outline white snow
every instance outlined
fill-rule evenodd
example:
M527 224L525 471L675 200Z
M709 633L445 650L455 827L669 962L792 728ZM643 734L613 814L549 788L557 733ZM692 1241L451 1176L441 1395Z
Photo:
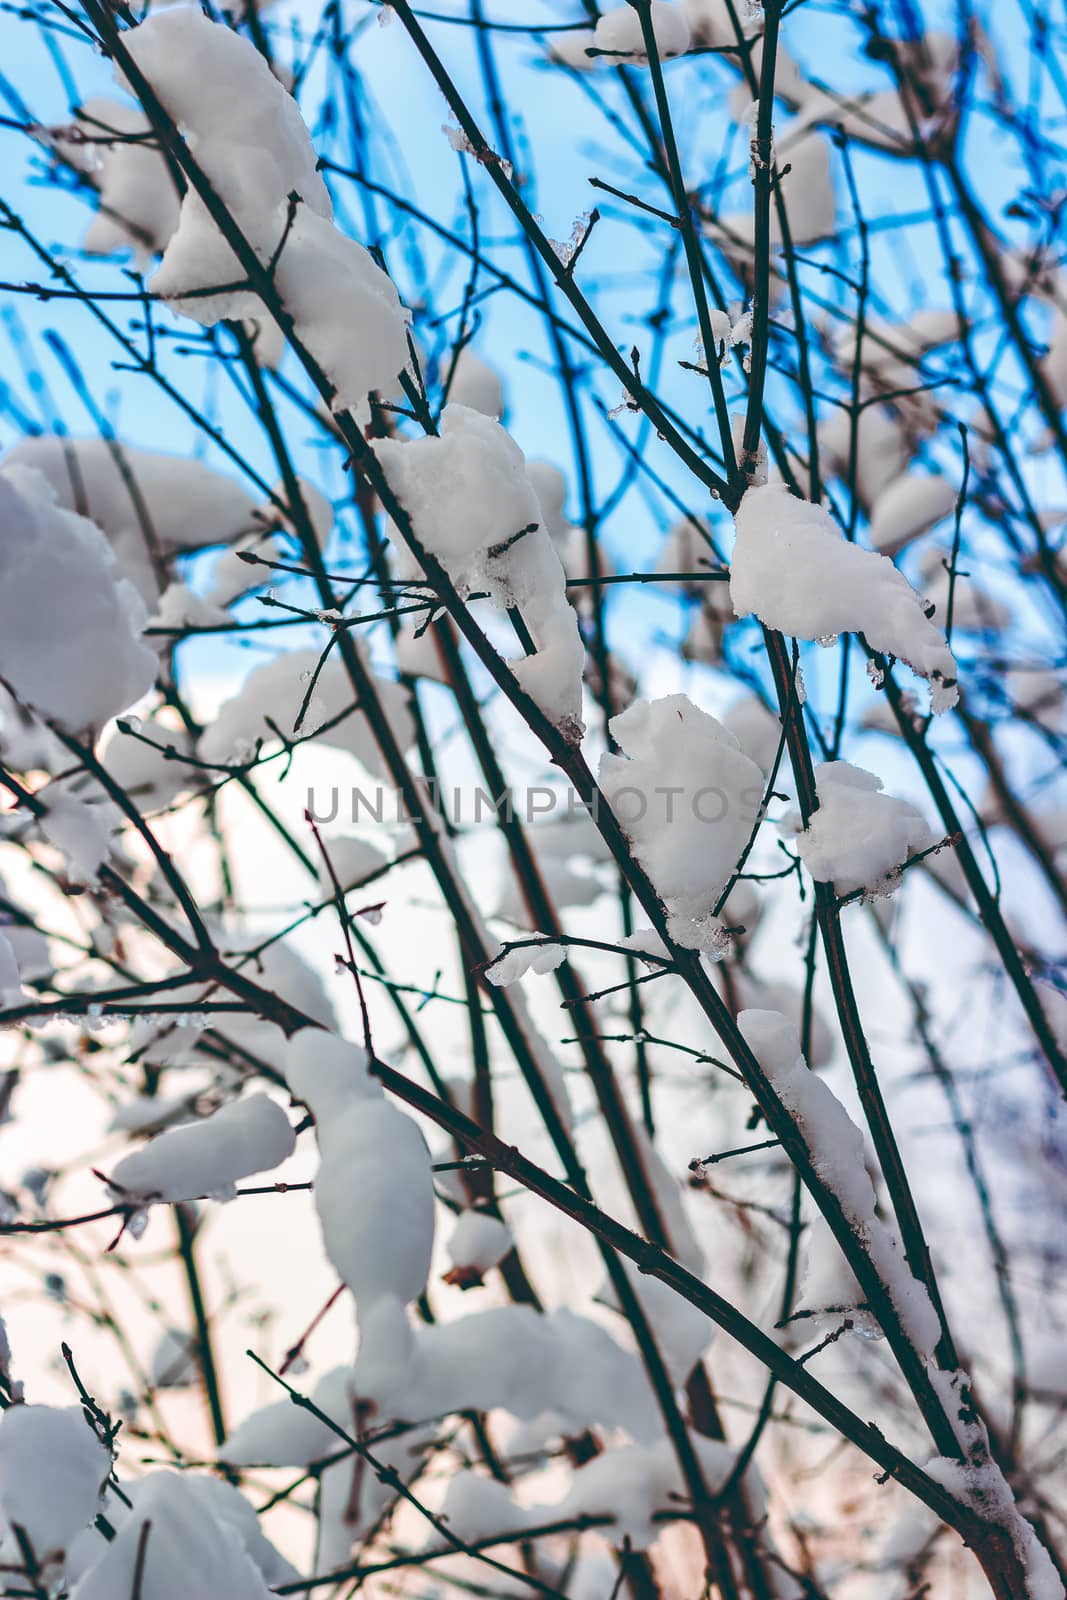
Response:
M450 403L462 405L498 421L505 410L504 389L500 375L468 345L460 351L452 371L448 397Z
M272 514L232 478L195 459L114 443L98 437L73 438L44 435L20 441L4 458L3 466L33 467L47 479L59 506L91 518L106 534L123 575L138 589L148 605L154 604L161 590L156 558L168 563L176 554L215 544L230 544L244 534L263 529ZM246 587L250 570L243 569Z
M584 651L574 611L567 599L564 570L544 522L538 499L526 473L523 452L498 423L464 406L448 405L442 416L440 437L429 436L410 441L380 440L374 445L390 485L412 519L415 537L443 564L461 594L487 593L498 608L517 607L536 647L533 655L508 662L516 678L553 722L575 739L580 737Z
M275 1168L288 1158L295 1147L295 1135L283 1110L262 1092L228 1104L206 1119L169 1129L141 1149L121 1159L109 1177L115 1195L124 1202L180 1202L204 1197L232 1199L237 1180Z
M508 1484L469 1469L458 1473L450 1479L441 1510L453 1535L467 1542L493 1537L513 1531L519 1532L526 1526L533 1526L542 1519L515 1502ZM440 1535L433 1533L428 1541L435 1546L440 1544Z
M862 633L871 649L899 657L930 682L933 711L947 710L958 701L957 666L941 632L926 618L920 597L888 559L848 543L826 509L795 498L780 484L769 484L747 491L735 517L737 537L731 564L730 594L738 617L754 614L767 626L802 640L829 640L846 631Z
M860 504L870 511L884 491L888 490L905 474L909 458L907 441L899 420L882 405L867 405L859 414L855 428L856 444L855 485ZM849 480L854 420L846 409L837 409L818 429L819 448L845 482Z
M275 269L275 282L286 309L293 317L300 340L334 385L333 410L350 410L362 418L367 413L366 398L370 391L399 392L398 377L408 366L407 321L395 286L365 248L303 205L299 208Z
M730 7L726 0L682 0L682 5L691 27L695 41L703 45L717 48L736 45L737 38ZM742 4L733 6L744 36L750 36L755 30L759 22L754 11Z
M141 110L105 96L91 96L78 109L73 124L53 130L51 142L63 159L88 176L99 194L99 207L86 233L83 247L91 254L101 255L132 248L142 271L146 269L154 252L163 250L178 223L180 200L168 165L153 139L150 120Z
M155 656L138 638L146 616L136 590L116 571L115 556L97 525L58 506L44 477L27 467L9 463L0 472L0 677L21 701L75 733L98 729L113 715L129 707L152 687L156 669Z
M157 1470L132 1486L133 1511L123 1519L115 1540L102 1546L102 1556L75 1585L70 1600L113 1600L134 1593L135 1576L140 1568L139 1600L190 1600L190 1596L225 1596L227 1600L269 1600L270 1589L231 1516L215 1516L212 1492L203 1493L202 1480L191 1474Z
M446 1245L446 1253L454 1269L469 1270L479 1277L499 1264L512 1247L513 1241L510 1230L502 1220L483 1211L465 1210L458 1217Z
M66 857L66 872L71 882L88 884L94 881L102 864L111 851L112 833L121 826L122 818L117 807L96 787L86 790L79 787L76 779L56 778L38 791L39 802L46 808L37 823L43 836Z
M418 1125L386 1099L379 1082L369 1072L369 1058L363 1048L320 1030L304 1029L292 1039L284 1066L290 1089L314 1114L320 1157L313 1196L328 1257L356 1300L360 1323L376 1302L384 1298L408 1303L423 1291L429 1274L434 1234L433 1178L429 1151Z
M604 753L599 764L599 784L670 915L672 936L687 947L713 949L719 943L712 913L755 826L764 793L764 776L727 728L680 693L653 701L639 700L611 721L611 731L624 754Z
M880 493L874 503L868 532L872 547L881 554L891 557L953 512L958 492L950 481L942 476L928 473L916 473L895 478Z
M318 741L349 752L372 774L385 777L387 769L365 714L357 706L356 694L346 668L336 652L329 657L316 678L300 728L294 727L320 660L319 650L288 650L252 670L237 694L223 703L215 719L201 737L199 751L203 760L218 764L240 763L252 756L257 739L272 745L280 735L297 739L315 737ZM379 677L375 686L389 725L402 749L408 749L416 737L403 686ZM365 654L363 642L355 639L355 648Z
M573 69L585 71L590 70L596 63L597 58L588 54L594 46L595 36L593 28L587 28L550 35L547 40L550 59Z
M783 753L776 782L780 788L788 766L782 735L781 721L757 695L749 693L744 695L731 706L722 719L723 726L737 737L743 751L756 765L765 776L769 777L780 749Z
M806 1066L794 1028L779 1012L747 1010L737 1016L738 1025L780 1101L793 1118L807 1148L816 1175L836 1197L850 1228L876 1269L903 1328L921 1356L931 1357L940 1336L939 1320L924 1286L911 1275L896 1232L877 1215L877 1196L866 1167L863 1135L826 1083Z
M1038 1538L1034 1528L1018 1508L1011 1488L997 1465L989 1455L984 1437L975 1453L962 1461L949 1457L935 1457L925 1463L924 1471L978 1515L979 1519L1007 1531L1022 1569L1027 1600L1064 1600L1064 1586L1048 1551Z
M172 582L163 591L146 626L151 629L160 629L179 632L189 629L229 625L231 619L225 610L195 593L182 583ZM165 650L172 641L164 635L150 641L160 650Z
M566 948L561 944L544 943L537 945L528 945L513 949L498 957L486 970L486 978L497 987L506 987L518 981L528 973L545 974L554 970L566 960Z
M627 4L602 13L597 22L594 39L595 49L641 62L648 60L639 12ZM690 28L683 8L669 0L652 0L651 17L657 52L661 59L682 55L688 50L691 40Z
M295 1406L287 1397L253 1410L228 1436L217 1452L219 1461L239 1467L251 1466L304 1467L327 1456L342 1443L324 1420L313 1411ZM325 1373L311 1390L311 1398L317 1410L344 1428L351 1423L352 1366L339 1366Z
M5 1524L22 1529L40 1565L60 1559L76 1536L93 1521L101 1506L101 1494L111 1468L110 1454L78 1409L65 1410L38 1404L15 1404L6 1409L0 1419L0 1506ZM8 1547L5 1539L5 1558L22 1564L16 1546Z
M429 1381L421 1415L434 1415L436 1410L467 1410L472 1400L479 1410L498 1406L527 1421L548 1410L558 1411L578 1427L608 1422L643 1440L658 1433L659 1417L639 1358L621 1347L598 1323L563 1308L545 1316L522 1306L502 1306L421 1332L415 1352L424 1354L423 1370ZM425 1409L431 1395L435 1405Z
M202 171L264 266L273 266L275 287L300 339L334 386L333 407L367 414L367 395L378 388L393 393L408 362L407 322L395 287L366 250L332 226L332 203L318 170L310 137L295 103L251 41L187 7L154 11L124 43L185 137ZM192 185L183 198L178 226L169 242L151 287L185 314L208 326L223 318L257 317L262 311L257 295L242 287L245 273ZM218 288L219 293L202 295L191 291Z
M675 1511L690 1498L671 1441L665 1438L648 1447L633 1445L610 1448L575 1472L569 1492L554 1507L531 1508L542 1513L538 1520L565 1519L587 1515L611 1517L614 1521L604 1535L619 1547L627 1540L634 1549L645 1549L653 1544L665 1526L655 1520L656 1513ZM735 1462L735 1453L731 1446L693 1434L692 1443L707 1487L711 1493L726 1480Z
M639 1271L633 1263L623 1262L624 1269L651 1329L668 1372L678 1388L684 1385L715 1336L716 1328L703 1312L682 1298L668 1285ZM622 1314L617 1296L609 1280L605 1280L596 1297L598 1302ZM694 1269L703 1277L705 1269L700 1253Z
M881 895L890 894L900 885L899 869L912 854L930 848L937 839L920 812L909 802L885 793L879 777L844 761L820 763L814 771L819 804L806 829L798 833L795 842L806 868L817 881L831 882L839 896L861 891Z
M136 803L142 814L164 808L181 794L202 785L211 775L182 760L180 756L193 754L193 741L186 729L153 716L144 718L135 730L139 738L117 726L107 738L100 753L100 758L110 775ZM169 759L163 752L169 748L176 753Z

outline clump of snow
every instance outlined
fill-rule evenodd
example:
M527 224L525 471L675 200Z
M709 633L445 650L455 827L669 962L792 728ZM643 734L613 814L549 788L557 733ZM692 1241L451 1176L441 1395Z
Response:
M254 754L257 741L272 743L282 736L297 739L315 737L318 741L349 752L372 774L385 777L387 769L365 714L359 709L356 695L344 663L332 654L311 681L320 664L320 652L310 649L283 652L253 670L237 693L221 706L215 720L201 736L199 752L203 760L218 764L242 763ZM395 682L378 678L375 689L400 748L408 749L416 737L404 688ZM307 703L299 730L295 725L306 697ZM357 640L354 647L365 654L366 646Z
M711 357L721 365L725 364L729 351L736 346L751 342L752 315L749 310L734 319L728 311L712 308L709 314L713 345ZM706 359L708 354L700 345L697 352Z
M333 1011L319 976L286 940L278 939L264 946L261 932L240 932L213 924L208 926L222 959L247 958L254 951L254 975L261 985L325 1028L334 1026ZM199 1003L212 995L210 984L192 983L170 993L170 1000L187 1006L191 1019L138 1017L130 1030L130 1049L149 1064L189 1065L203 1062L193 1052L201 1037L196 1014ZM281 1070L289 1047L284 1033L275 1023L250 1013L216 1016L213 1030L266 1065Z
M588 70L596 64L596 57L590 53L594 49L595 35L592 28L581 28L552 35L547 40L550 59L575 70Z
M566 950L564 946L547 942L539 945L528 945L515 948L496 958L486 970L486 978L497 987L506 987L518 981L528 973L545 974L554 970L566 960Z
M674 522L668 530L658 555L655 570L659 573L685 572L697 575L682 585L680 592L695 597L703 597L709 593L714 594L717 582L705 582L700 579L701 572L711 572L722 565L715 551L710 531L702 520L688 515Z
M834 1194L854 1236L869 1257L882 1282L905 1333L923 1357L932 1357L940 1336L939 1320L925 1287L911 1275L896 1232L877 1215L877 1197L865 1163L863 1135L825 1082L807 1067L794 1027L777 1011L744 1010L737 1016L738 1025L778 1098L794 1120L819 1180Z
M56 778L36 793L45 810L36 821L42 835L66 857L66 872L71 882L86 884L93 882L111 850L113 833L121 826L122 819L117 807L98 788L84 789L76 779Z
M503 384L497 372L468 345L463 347L455 361L452 371L448 397L450 403L463 405L495 420L500 420L505 408Z
M333 407L364 413L371 390L393 391L408 362L407 322L394 285L365 249L333 227L330 196L318 171L311 139L295 103L251 41L187 7L154 11L125 41L127 49L188 141L197 162L262 264L273 272L275 287L300 339L334 386ZM192 185L183 198L178 225L151 286L185 314L208 326L223 318L255 317L263 312L258 297L243 286L246 274Z
M502 1220L484 1211L466 1210L461 1213L446 1244L446 1252L452 1267L445 1280L466 1288L481 1282L484 1274L499 1264L513 1246L511 1231Z
M315 154L297 105L251 42L189 7L176 7L152 14L124 42L129 53L173 119L185 128L197 159L225 204L240 215L261 207L279 205L295 191L321 216L329 216L330 202L325 183L317 171ZM184 211L178 233L190 235L194 221Z
M412 1362L392 1375L393 1388L380 1401L381 1414L431 1416L450 1411L502 1408L524 1421L555 1410L577 1429L597 1424L622 1428L632 1437L646 1443L658 1435L661 1421L639 1357L622 1347L595 1321L563 1308L546 1315L520 1305L506 1305L417 1331Z
M181 202L169 166L155 141L151 121L141 110L107 97L95 96L86 100L76 113L73 125L52 130L51 144L62 158L89 178L99 195L99 208L86 233L83 247L91 254L103 255L131 247L142 270L146 269L154 253L164 249L177 225Z
M101 752L101 760L110 775L136 803L142 815L168 806L181 794L202 785L209 774L180 758L194 754L192 737L183 726L170 724L156 716L143 719L137 727L120 721L106 741Z
M798 833L795 842L803 862L815 880L832 883L839 896L859 891L883 895L891 894L900 884L900 870L909 857L936 844L936 838L920 812L910 802L885 794L880 778L843 760L819 764L814 773L819 804L806 829Z
M517 607L536 648L533 654L509 663L520 685L570 738L580 739L584 651L574 611L567 599L563 567L543 520L540 504L526 473L523 452L498 423L464 406L448 405L442 416L440 436L407 441L381 440L374 444L390 485L411 518L415 537L443 564L462 595L485 592L500 609Z
M275 1168L291 1155L295 1147L295 1136L286 1114L265 1094L255 1094L225 1106L206 1119L169 1129L139 1150L123 1158L113 1170L110 1181L113 1191L122 1202L138 1203L186 1201L204 1197L231 1199L238 1180Z
M781 721L757 695L749 693L744 695L733 704L722 718L722 723L738 740L744 753L752 759L764 775L769 777L780 749L784 750Z
M1064 1586L1048 1551L1016 1503L1013 1492L999 1467L989 1454L988 1442L983 1438L972 1441L965 1460L936 1456L924 1464L924 1471L988 1525L1001 1528L1007 1533L1023 1571L1023 1579L1028 1600L1063 1600Z
M734 24L735 14L744 36L750 36L759 24L755 12L743 5L730 6L726 0L682 0L683 8L690 24L695 41L704 46L719 48L736 45L737 35Z
M634 1293L649 1324L668 1372L677 1388L684 1385L715 1336L715 1327L704 1313L690 1303L681 1299L669 1285L640 1272L633 1263L624 1262L623 1266ZM595 1295L598 1302L621 1314L622 1310L615 1289L608 1279ZM705 1270L702 1256L697 1252L693 1265L700 1276Z
M943 476L924 473L897 477L884 488L875 501L871 513L869 538L874 550L891 557L953 512L958 492L950 481Z
M307 1105L315 1118L320 1159L313 1195L328 1258L355 1297L361 1321L378 1300L393 1299L404 1305L421 1295L429 1275L434 1232L433 1176L429 1151L416 1123L387 1100L378 1080L371 1075L367 1050L320 1030L304 1029L292 1040L284 1067L291 1092Z
M339 1366L325 1373L311 1391L315 1411L294 1406L287 1397L252 1411L227 1437L218 1452L219 1462L240 1467L255 1466L304 1467L329 1455L340 1441L318 1411L343 1428L351 1422L351 1366Z
M283 1557L261 1530L259 1517L251 1504L237 1488L219 1478L187 1471L183 1476L183 1481L201 1503L204 1517L213 1519L220 1529L236 1536L249 1558L271 1590L284 1583L292 1583L299 1575L290 1562ZM134 1498L142 1491L135 1485Z
M791 244L800 246L833 236L836 224L836 205L829 144L821 136L812 134L799 123L794 123L776 139L775 153L781 193L785 208ZM745 209L720 215L707 224L708 231L733 260L750 274L754 241L754 213L751 204ZM770 234L772 247L779 248L784 240L777 205L772 204L770 215ZM740 328L736 342L746 342L750 332Z
M244 534L263 529L270 513L232 478L197 460L138 448L97 437L76 438L45 435L21 440L4 458L5 468L10 464L34 468L48 480L58 505L91 518L106 534L122 572L152 606L161 592L159 568L179 553L215 544L231 543Z
M146 614L134 588L117 572L114 554L96 524L58 505L44 477L27 467L8 463L0 472L0 677L20 700L75 734L97 729L146 693L155 679L156 659L139 638Z
M596 25L594 43L596 50L616 56L641 62L649 61L639 11L627 3L601 14ZM684 10L670 0L651 0L651 18L657 53L661 59L683 55L691 44L691 32Z
M689 1497L671 1440L663 1438L650 1446L626 1445L607 1450L575 1472L569 1491L556 1506L536 1508L541 1520L565 1520L584 1516L611 1517L611 1527L604 1532L617 1545L646 1550L663 1530L664 1522L655 1520L657 1515L671 1512ZM692 1442L706 1486L712 1493L727 1480L736 1459L735 1450L723 1443L693 1434Z
M754 614L767 626L802 640L829 640L846 631L862 633L871 649L901 658L931 683L932 710L944 711L958 702L957 666L941 632L926 617L920 597L888 559L848 543L825 508L794 498L781 484L769 484L747 491L735 516L737 537L731 565L730 593L738 617Z
M131 1486L133 1506L111 1543L103 1544L101 1557L79 1580L71 1592L71 1600L112 1600L137 1593L141 1600L181 1600L185 1596L225 1596L227 1600L269 1600L270 1590L233 1515L218 1516L212 1490L204 1491L205 1480L196 1475L158 1470Z
M396 1298L385 1298L360 1313L360 1349L355 1367L340 1367L327 1374L312 1391L315 1407L349 1430L355 1401L373 1413L376 1423L415 1422L464 1412L502 1410L524 1423L553 1414L561 1431L574 1434L592 1426L621 1431L641 1444L650 1444L663 1434L658 1409L640 1359L591 1319L562 1308L548 1315L518 1304L497 1306L447 1322L412 1326ZM250 1414L219 1449L220 1460L236 1465L306 1466L337 1451L338 1439L320 1419L282 1399ZM687 1327L677 1351L686 1357L673 1371L691 1370L694 1332ZM671 1310L665 1298L656 1330L669 1331ZM711 1326L697 1314L706 1344Z
M845 482L849 481L852 469L853 436L855 435L855 487L861 505L870 512L882 493L904 476L909 461L909 451L906 436L899 420L884 406L867 404L854 421L847 409L839 409L818 428L819 449Z
M350 410L362 417L367 414L367 396L371 391L398 392L398 377L407 368L409 357L406 316L394 284L365 248L304 205L297 212L274 270L275 284L285 307L294 320L297 336L334 385L333 410ZM275 236L275 249L282 235Z
M551 463L541 460L526 461L526 473L537 497L543 523L555 545L568 580L583 580L582 586L568 589L568 599L577 609L588 611L592 605L592 589L584 581L595 575L601 577L610 576L615 570L600 544L597 549L597 574L592 573L586 531L572 524L566 514L567 483L563 473Z
M604 753L599 764L599 784L670 915L672 936L689 948L716 949L720 945L713 913L759 818L765 777L727 728L680 693L654 701L639 700L611 721L611 731L623 754Z
M171 582L160 596L153 614L146 625L151 630L165 630L164 634L152 641L161 649L166 649L172 640L166 635L190 629L211 628L228 625L231 619L225 610L195 593L182 583Z
M450 1480L440 1512L447 1521L451 1534L467 1543L512 1532L520 1533L524 1527L536 1525L539 1520L531 1510L517 1504L508 1485L489 1476L470 1470L457 1473ZM435 1533L430 1536L431 1543L438 1544L440 1536Z
M100 1509L102 1492L111 1468L111 1455L78 1409L65 1410L38 1404L14 1404L0 1417L0 1510L8 1528L21 1528L40 1566L61 1560L72 1541L90 1524Z

